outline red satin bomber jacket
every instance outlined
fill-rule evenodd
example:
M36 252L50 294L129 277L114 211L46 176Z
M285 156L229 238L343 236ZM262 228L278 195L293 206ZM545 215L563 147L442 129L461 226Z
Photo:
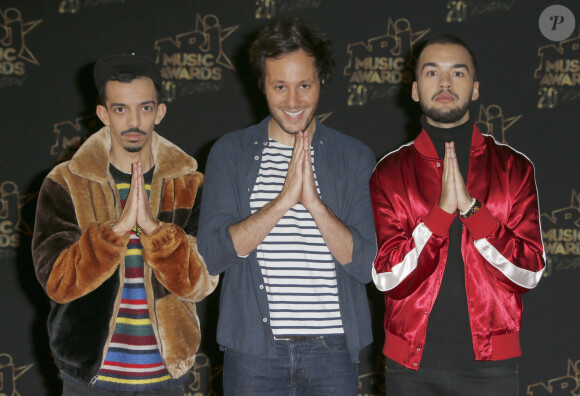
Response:
M481 209L474 215L464 220L461 246L465 269L465 284L474 351L476 360L503 360L521 355L519 339L522 310L521 294L535 287L541 278L545 265L545 256L540 228L538 200L533 166L527 157L507 146L496 142L493 137L481 134L474 124L466 186L469 193L483 204ZM448 253L448 231L455 216L443 211L439 206L443 160L439 159L434 146L424 129L414 141L387 155L378 162L370 181L370 187L377 235L378 251L373 270L373 281L386 297L384 355L411 369L419 368L426 337L428 318L439 291Z

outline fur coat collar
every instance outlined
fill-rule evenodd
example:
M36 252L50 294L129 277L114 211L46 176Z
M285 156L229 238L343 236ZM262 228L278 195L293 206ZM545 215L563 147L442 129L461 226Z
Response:
M109 154L111 147L110 127L105 126L89 137L81 146L70 161L68 166L72 173L79 176L98 183L106 183L109 178ZM177 146L155 132L153 132L152 139L152 148L155 167L155 176L164 179L171 179L183 176L197 170L198 166L197 161Z

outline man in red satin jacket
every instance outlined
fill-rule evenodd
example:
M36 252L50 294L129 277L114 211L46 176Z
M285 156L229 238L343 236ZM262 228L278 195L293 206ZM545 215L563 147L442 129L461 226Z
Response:
M533 165L524 155L480 132L469 115L469 104L479 97L476 60L468 46L456 36L442 35L427 41L416 64L416 80L412 86L412 98L423 108L422 130L416 139L382 158L371 177L370 185L377 235L378 251L373 270L373 281L386 298L384 353L386 357L386 389L388 395L517 395L517 357L521 355L519 339L522 310L521 294L535 287L541 278L545 265L545 256L540 228L538 201Z

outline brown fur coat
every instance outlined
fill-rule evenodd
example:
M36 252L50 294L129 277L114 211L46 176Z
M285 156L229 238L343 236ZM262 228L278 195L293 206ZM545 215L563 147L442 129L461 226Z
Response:
M52 307L48 322L51 349L54 353L57 366L66 373L88 383L98 372L112 334L120 301L124 272L124 262L129 235L119 236L109 226L119 215L121 210L119 195L109 170L110 133L108 127L104 127L86 141L71 160L55 167L46 178L39 193L32 247L34 265L38 279L52 301ZM208 275L205 263L197 250L196 238L187 232L197 227L197 209L194 205L197 193L203 182L203 175L197 171L197 162L169 141L154 133L152 146L155 165L150 195L150 205L153 215L164 223L161 231L151 236L141 236L145 264L145 284L150 315L163 359L168 370L174 378L180 377L193 365L196 352L200 343L200 330L195 304L213 291L219 278Z

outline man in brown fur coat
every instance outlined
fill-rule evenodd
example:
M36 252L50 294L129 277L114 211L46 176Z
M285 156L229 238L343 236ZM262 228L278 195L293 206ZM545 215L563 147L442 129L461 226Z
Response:
M195 304L213 291L219 278L209 275L196 243L198 204L197 192L204 180L194 159L153 130L166 114L166 105L160 102L161 77L156 64L148 58L135 55L117 55L101 59L95 66L95 81L101 98L96 113L105 126L86 140L71 160L56 166L45 179L39 194L32 249L36 275L51 300L51 312L48 319L50 344L64 384L63 395L107 395L134 392L181 396L184 392L182 377L193 364L200 341L200 329Z

